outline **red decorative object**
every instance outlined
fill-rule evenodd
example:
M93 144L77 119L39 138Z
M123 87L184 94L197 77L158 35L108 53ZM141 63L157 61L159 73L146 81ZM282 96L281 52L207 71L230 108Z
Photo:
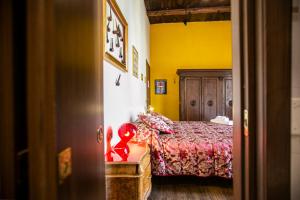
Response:
M106 155L107 161L113 161L113 158L111 154L113 153L111 145L111 140L113 136L113 131L111 126L109 126L107 130L106 141L106 153L107 151Z
M127 161L128 156L130 151L127 142L136 134L137 130L137 128L134 124L128 123L122 124L118 131L118 134L121 140L119 143L114 146L114 152L116 152L122 159L122 161Z

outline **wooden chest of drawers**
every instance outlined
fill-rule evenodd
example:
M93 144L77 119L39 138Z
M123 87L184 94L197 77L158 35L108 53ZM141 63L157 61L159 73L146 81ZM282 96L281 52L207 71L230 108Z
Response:
M106 199L111 200L142 200L147 199L151 191L151 173L150 154L148 146L146 143L129 143L130 153L127 161L116 161L106 162Z

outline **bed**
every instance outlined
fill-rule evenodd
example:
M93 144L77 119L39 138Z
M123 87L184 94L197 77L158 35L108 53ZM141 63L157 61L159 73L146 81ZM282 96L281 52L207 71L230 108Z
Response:
M222 177L230 179L232 178L232 126L228 125L223 125L209 122L195 121L178 121L166 123L170 126L173 132L168 134L161 131L155 127L153 127L141 120L136 122L138 130L137 136L139 140L145 140L149 144L151 151L151 158L152 174L158 176L179 176L190 175L203 177L214 176Z

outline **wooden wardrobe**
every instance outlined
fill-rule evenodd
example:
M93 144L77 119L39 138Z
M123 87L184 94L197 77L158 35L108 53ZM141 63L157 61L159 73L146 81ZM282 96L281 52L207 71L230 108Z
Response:
M232 119L232 78L232 70L209 70L187 69L180 69L176 71L180 78L180 84L179 91L180 99L179 103L180 115L180 120L185 121L209 121L217 116L226 116Z

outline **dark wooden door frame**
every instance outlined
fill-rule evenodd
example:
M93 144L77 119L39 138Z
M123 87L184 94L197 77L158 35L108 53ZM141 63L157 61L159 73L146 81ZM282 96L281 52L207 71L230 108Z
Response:
M234 199L290 199L290 98L291 42L291 1L282 1L260 0L253 1L247 0L237 1L231 0L232 10L233 55L234 129L234 146L233 150L234 164ZM248 126L244 128L244 110L248 110Z
M15 161L14 157L15 153L14 146L15 146L14 139L14 95L13 90L14 86L13 69L14 69L13 64L13 22L12 1L0 1L0 98L0 158L0 199L16 199L15 192Z
M242 82L243 78L242 73L242 68L241 64L242 56L241 40L242 36L241 30L241 5L240 1L231 0L231 4L232 34L233 64L232 70L233 82L233 119L234 123L233 130L233 168L234 172L233 177L233 194L235 200L239 200L243 198L244 194L243 185L244 180L243 173L243 162L242 158L243 152L243 136L242 138L243 129L242 102L243 104L242 86Z
M256 68L257 74L256 81L258 85L256 95L257 93L257 126L256 130L257 134L257 181L261 186L257 188L258 194L257 199L290 199L290 153L290 137L291 133L290 129L291 123L290 117L291 107L291 32L292 0L287 0L283 1L257 0L255 6L259 8L255 14L255 18L260 20L256 20L256 33Z
M246 199L246 189L249 184L248 176L246 175L249 168L246 168L246 158L249 152L245 147L248 141L244 136L244 109L249 110L246 105L247 100L246 93L250 89L254 89L247 87L250 85L246 85L247 76L244 75L247 73L248 62L249 60L248 51L248 29L247 16L248 12L244 12L249 8L245 5L246 0L242 1L231 1L232 11L232 30L233 52L233 103L234 101L233 110L234 131L233 144L233 171L234 169L233 181L234 199ZM252 155L256 153L253 151ZM252 117L252 111L251 114Z

